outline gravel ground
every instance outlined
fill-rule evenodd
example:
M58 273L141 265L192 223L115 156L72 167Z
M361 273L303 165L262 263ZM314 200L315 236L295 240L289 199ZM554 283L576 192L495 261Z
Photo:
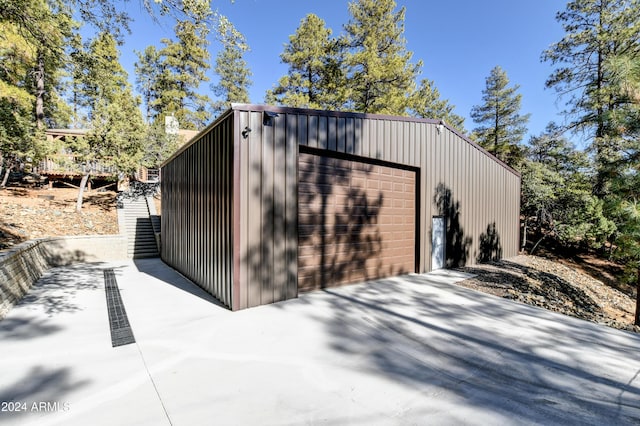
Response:
M458 285L553 311L624 330L640 332L640 327L633 325L635 309L635 298L607 285L601 281L574 268L540 257L525 255L520 255L513 258L459 269L477 276L458 283Z

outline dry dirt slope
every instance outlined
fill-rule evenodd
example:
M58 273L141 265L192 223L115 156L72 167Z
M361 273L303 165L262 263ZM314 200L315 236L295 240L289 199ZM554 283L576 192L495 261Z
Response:
M635 300L633 289L621 287L617 290L615 277L604 273L606 269L592 259L580 259L572 263L564 259L551 260L533 256L518 256L508 260L462 269L477 276L460 283L460 285L570 315L622 329L640 331L638 327L632 326L635 309ZM13 188L0 191L0 251L25 240L50 236L98 234L117 234L116 193L111 191L87 193L81 214L75 213L76 190L71 188L37 189Z
M10 188L0 191L0 250L8 248L22 241L50 236L104 234L118 234L118 229L116 207L116 193L112 191L97 192L91 191L86 193L81 213L76 213L75 206L78 190L71 188L38 189Z
M584 273L591 269L588 264L574 263L567 265L560 262L534 256L522 255L510 259L460 269L477 276L459 283L459 285L576 317L625 330L640 332L640 327L633 325L635 310L635 296L632 289L622 287L620 291L612 285L612 278L599 273L606 283L594 277L595 273Z

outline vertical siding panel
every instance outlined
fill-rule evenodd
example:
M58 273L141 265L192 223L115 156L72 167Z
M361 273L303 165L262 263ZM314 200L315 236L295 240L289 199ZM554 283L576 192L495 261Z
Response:
M421 235L420 266L419 272L423 273L429 271L430 265L428 264L427 255L429 249L430 239L428 234L429 230L427 223L427 219L430 215L429 202L429 198L431 193L429 176L431 172L429 165L429 159L427 156L427 131L428 125L424 123L418 124L419 134L418 142L416 145L420 147L419 153L419 162L421 181L421 187L419 196L420 208Z
M248 211L250 187L248 178L250 174L249 154L250 150L248 144L250 141L250 136L246 138L240 135L240 177L241 181L240 198L240 210L239 214L240 220L240 243L239 252L241 257L244 257L248 251L249 242L248 238L249 232L249 221L250 215ZM247 266L247 262L241 259L239 269L240 275L237 282L239 288L236 290L239 295L239 299L237 305L240 309L248 307L247 291L245 284L249 278L249 272ZM238 113L240 114L240 128L250 127L250 118L248 112L243 111Z
M292 124L288 123L286 139L285 156L285 208L284 212L285 216L285 234L284 239L286 285L285 297L288 299L297 297L298 283L297 279L298 271L298 172L298 142L301 137L296 135L296 130Z
M362 138L360 142L362 148L361 155L365 157L371 157L371 138L372 140L371 131L371 124L372 120L366 119L361 120L362 134Z
M328 117L327 119L328 123L327 128L328 149L332 151L337 151L337 117Z
M426 141L426 137L424 136L424 132L426 128L426 124L418 123L416 126L416 139L414 155L415 155L416 161L415 165L422 167L423 163L421 162L422 154L425 148Z
M297 120L297 123L299 138L298 140L300 145L306 146L311 145L311 135L310 128L308 134L308 121L311 117L304 114L297 115L287 114L287 122L290 120Z
M407 123L408 131L408 143L406 147L405 158L406 163L412 166L416 166L415 148L416 140L416 133L415 135L416 127L416 123Z
M201 157L200 173L205 175L210 184L205 193L207 200L207 207L204 212L206 223L204 236L205 242L208 248L205 252L205 265L214 265L208 267L209 271L206 271L207 281L214 294L219 294L221 299L229 303L230 299L226 287L232 287L224 285L220 272L221 263L219 259L225 256L225 252L220 247L218 241L226 236L226 230L224 224L219 215L220 205L225 203L226 199L220 192L219 182L222 174L226 171L226 158L220 153L221 149L227 142L226 138L231 136L224 132L225 124L210 131L206 143L207 153ZM211 160L208 167L206 158ZM222 206L222 210L227 209Z
M199 224L199 241L198 243L201 260L198 265L200 279L209 290L210 293L215 291L215 288L206 279L206 275L205 271L206 267L207 254L206 250L207 240L208 216L206 212L206 208L205 199L208 195L206 191L205 179L207 178L207 174L201 172L202 166L205 162L205 154L207 147L210 143L212 138L209 136L204 143L198 144L199 148L198 164L197 165L199 185L198 202Z
M336 150L343 153L347 152L346 149L346 118L337 118L337 146Z
M232 277L230 273L230 267L227 261L228 257L223 254L228 253L232 253L232 244L231 244L233 224L232 209L225 206L233 206L232 197L232 189L229 183L229 177L232 173L233 159L229 157L230 146L233 142L233 133L231 129L232 122L230 119L224 126L220 126L220 131L221 135L220 140L223 141L217 151L222 159L221 193L222 203L225 207L222 212L219 232L222 240L219 255L220 259L220 273L216 281L216 286L219 293L223 294L229 305L231 305L232 299L231 286L223 284L228 282L232 282Z
M349 117L345 119L345 152L349 154L355 154L354 140L355 134L354 118Z
M429 226L429 250L427 254L430 264L430 271L432 267L431 262L432 249L431 242L431 217L437 215L441 214L436 203L434 202L434 198L436 195L436 190L440 184L444 184L440 173L442 160L441 154L443 142L442 134L438 133L434 125L429 125L430 152L430 158L429 163L432 171L431 174L431 183L429 189L429 198L428 202L430 207L429 212L430 213L427 219Z
M249 135L249 167L247 171L248 177L248 201L247 206L249 231L246 251L243 256L248 269L247 280L241 285L245 286L248 300L247 307L258 306L261 302L262 270L260 266L263 262L261 246L262 240L262 190L261 186L262 176L262 113L250 112L251 128L255 129Z
M272 259L273 265L273 301L281 301L286 299L287 283L286 271L287 271L285 247L286 239L286 226L285 213L287 208L286 201L286 150L287 132L291 127L296 132L296 124L303 121L305 125L300 130L300 142L306 141L306 116L301 115L299 120L297 115L287 114L276 121L274 128L275 132L274 139L274 153L273 157L274 167L274 187L273 192L274 204L273 209L274 213L273 251Z
M367 140L369 147L369 151L368 158L377 158L377 143L378 135L377 137L378 131L378 120L367 120L367 127L369 132L369 136Z
M197 173L199 183L198 196L199 230L199 236L198 247L201 254L201 260L198 264L198 274L200 279L209 290L210 293L215 290L206 279L205 269L206 265L207 253L205 249L207 241L206 236L208 217L205 208L205 198L207 195L205 181L206 177L206 173ZM199 153L197 170L201 170L200 164L204 164L205 152L211 138L207 138L207 143L198 144L199 148Z
M223 222L221 219L221 211L225 209L223 205L224 199L221 189L220 181L226 165L224 164L226 159L220 153L221 148L225 143L226 133L221 130L225 125L214 128L207 136L206 145L210 151L209 155L199 157L204 159L210 156L212 161L208 164L202 160L199 169L200 174L211 175L207 178L212 182L212 188L207 194L211 208L205 215L208 224L205 236L205 241L208 239L207 245L211 247L211 252L206 260L205 264L212 265L212 269L209 273L211 277L210 286L212 291L225 301L229 301L229 298L221 282L221 263L220 259L224 253L221 249L220 241L224 236L225 231Z
M386 119L382 121L384 126L384 135L382 139L382 142L384 146L382 159L387 161L391 161L395 162L396 160L397 143L394 131L396 127L396 123Z
M211 218L211 200L214 195L215 187L211 186L212 180L212 173L203 173L203 200L202 209L204 213L204 223L203 236L204 254L202 263L204 275L204 281L208 287L213 288L215 294L221 294L219 287L214 280L214 272L211 266L211 260L214 256L210 235L215 231ZM213 164L211 160L215 153L215 146L210 139L203 146L204 151L199 169L206 163Z
M355 118L357 119L353 119L353 133L354 135L353 142L354 147L352 152L356 155L361 156L363 155L363 119L359 118Z
M385 136L384 140L385 148L385 156L382 158L387 161L398 162L398 151L400 150L401 140L399 136L399 128L398 123L387 119L385 122Z
M461 211L461 216L460 221L462 230L463 230L465 239L471 237L470 228L467 222L472 213L471 212L472 207L466 197L466 189L464 173L465 173L465 161L464 163L465 147L466 143L463 141L456 135L452 133L452 137L454 142L453 151L453 167L455 168L456 182L456 190L460 199ZM468 251L467 260L473 256L473 252L471 251L471 247L465 247Z
M308 146L315 148L319 147L318 146L318 117L315 115L309 115L308 118Z
M262 215L261 245L262 255L262 262L261 267L263 270L261 284L261 304L273 303L273 266L274 240L274 142L275 123L270 126L265 126L263 130L262 153L262 197L261 201ZM281 116L272 121L279 121L285 118Z
M406 122L402 122L403 146L402 163L407 165L411 165L412 163L410 152L412 147L412 136L413 138L412 129L412 125L415 123Z
M319 116L318 119L318 148L325 149L329 149L328 132L328 120L326 116Z
M233 173L233 158L229 156L230 147L233 143L233 135L232 126L233 122L230 118L224 125L220 126L219 135L219 147L215 147L214 151L220 155L222 164L221 171L221 202L224 206L221 213L221 220L218 230L221 236L221 245L220 250L217 254L220 259L220 273L214 283L217 293L223 294L228 305L232 305L232 286L227 284L232 282L232 276L227 254L233 252L231 241L232 241L233 218L232 213L233 205L232 190L229 185L229 175Z
M384 141L388 138L385 137L385 120L376 120L376 145L375 158L380 159L385 158L385 145Z

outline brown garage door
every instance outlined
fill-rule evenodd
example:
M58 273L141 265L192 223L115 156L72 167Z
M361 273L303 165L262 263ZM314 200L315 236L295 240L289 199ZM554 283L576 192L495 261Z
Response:
M299 153L299 239L298 262L298 289L304 291L413 272L415 268L415 172L391 167L333 158L307 153Z

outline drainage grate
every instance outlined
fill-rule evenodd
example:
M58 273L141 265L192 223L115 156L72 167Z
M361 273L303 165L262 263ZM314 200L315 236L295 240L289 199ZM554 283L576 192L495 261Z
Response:
M113 269L104 269L104 275L106 296L109 320L112 342L112 347L120 346L128 344L135 343L135 339L133 335L119 290Z

